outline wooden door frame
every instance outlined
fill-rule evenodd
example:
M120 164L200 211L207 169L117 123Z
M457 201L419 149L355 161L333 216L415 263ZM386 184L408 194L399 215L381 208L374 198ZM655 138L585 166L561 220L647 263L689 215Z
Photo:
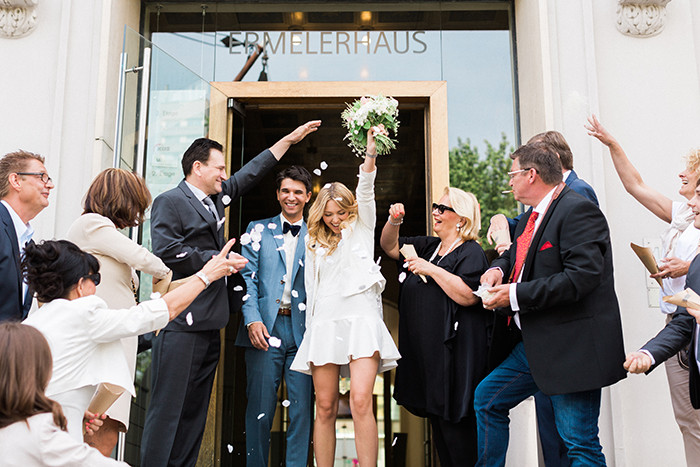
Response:
M286 108L297 105L350 103L361 96L382 94L394 97L402 104L418 105L424 107L425 137L425 147L426 225L428 235L432 230L430 202L440 199L444 187L449 185L449 157L447 111L447 81L384 81L343 82L212 82L209 107L209 138L223 143L228 167L231 160L232 121L233 111L228 105L229 97L245 103L269 106L279 105ZM208 413L207 425L197 465L221 465L222 434L221 421L223 390L223 378L219 378L218 369ZM222 350L218 368L223 366L225 340L222 332Z

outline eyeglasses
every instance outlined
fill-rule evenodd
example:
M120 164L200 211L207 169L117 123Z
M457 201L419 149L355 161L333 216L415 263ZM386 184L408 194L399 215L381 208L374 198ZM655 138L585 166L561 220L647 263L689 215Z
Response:
M532 169L533 168L522 168L524 169L514 170L516 171L507 172L508 176L509 174L510 179L513 179L515 175L519 174L520 173L526 172ZM540 172L536 169L534 170L538 173Z
M52 181L52 179L47 173L43 172L18 172L15 174L20 175L27 175L38 176L43 183L47 184Z
M99 285L101 281L101 275L98 271L97 273L89 274L82 277L88 279L89 279L93 282L95 286Z
M456 211L452 208L448 206L441 204L433 203L432 206L432 211L438 210L437 211L442 215L446 211L450 211L454 213L456 213Z

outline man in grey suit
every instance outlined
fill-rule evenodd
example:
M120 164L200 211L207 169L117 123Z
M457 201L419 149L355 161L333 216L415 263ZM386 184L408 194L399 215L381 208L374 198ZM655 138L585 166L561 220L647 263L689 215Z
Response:
M54 186L52 179L48 176L43 157L29 152L20 150L6 155L0 160L0 227L4 232L0 246L0 315L0 321L19 321L26 318L33 298L22 278L20 267L20 258L26 244L31 241L33 230L29 222L49 204L48 198L50 191Z
M240 274L235 274L227 281L219 280L209 284L207 277L200 277L208 286L189 307L154 339L152 361L152 394L144 428L141 450L141 464L151 467L168 466L195 466L205 426L208 405L220 350L219 330L227 324L230 312L240 309L240 303L229 303L227 287L240 293L245 284ZM321 121L311 121L299 127L260 154L227 179L222 145L205 137L195 140L183 155L182 164L185 179L176 187L160 195L154 200L151 219L152 250L173 272L174 281L194 274L224 246L224 208L255 186L292 146L319 127ZM240 260L238 270L244 267L248 260L236 254Z
M251 222L246 232L259 232L260 240L244 244L242 253L249 262L241 273L244 277L250 297L242 306L243 318L235 344L246 348L247 402L246 415L246 462L248 467L267 467L270 433L276 409L278 388L283 377L286 383L290 422L286 434L286 467L306 467L311 431L311 405L312 381L310 376L289 369L305 332L305 304L304 269L306 225L303 218L304 208L311 197L311 176L305 168L292 165L277 174L277 198L282 212L274 217Z

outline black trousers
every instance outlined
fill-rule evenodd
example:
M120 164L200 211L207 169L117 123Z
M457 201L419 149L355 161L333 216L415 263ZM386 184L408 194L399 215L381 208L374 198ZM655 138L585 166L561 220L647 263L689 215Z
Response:
M474 411L470 410L469 416L456 424L438 417L429 417L431 425L433 437L440 461L441 467L473 467L478 458L477 443L476 417Z

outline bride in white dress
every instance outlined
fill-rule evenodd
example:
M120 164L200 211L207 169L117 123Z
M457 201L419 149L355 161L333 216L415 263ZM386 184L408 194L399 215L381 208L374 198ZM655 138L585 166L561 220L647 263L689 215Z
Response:
M376 147L374 141L374 133L388 134L382 125L368 131L367 154L360 168L356 197L343 184L336 182L326 185L319 193L309 212L308 224L309 236L307 243L305 267L305 284L307 297L306 332L290 369L312 375L316 396L316 417L314 427L314 452L318 467L329 467L333 465L335 450L335 422L338 409L339 375L350 376L350 405L354 425L355 441L359 464L363 467L376 466L379 440L373 410L373 388L376 374L396 367L400 355L383 321L381 295L386 282L374 260L374 230L376 222L376 209L374 194Z

